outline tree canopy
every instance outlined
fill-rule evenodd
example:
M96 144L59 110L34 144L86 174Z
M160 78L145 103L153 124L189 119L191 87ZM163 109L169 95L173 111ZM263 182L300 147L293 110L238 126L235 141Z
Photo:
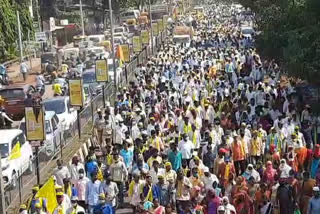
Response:
M252 11L256 13L256 19L258 27L263 33L257 38L257 48L261 51L264 56L275 58L279 60L288 74L294 76L308 80L309 82L319 84L320 82L320 0L239 0L241 4L252 9Z
M28 34L28 30L32 35L33 31L32 26L32 22L30 17L29 8L26 0L0 0L0 61L2 62L10 59L16 56L18 48L17 42L18 38L18 29L16 11L19 11L23 40L27 40Z

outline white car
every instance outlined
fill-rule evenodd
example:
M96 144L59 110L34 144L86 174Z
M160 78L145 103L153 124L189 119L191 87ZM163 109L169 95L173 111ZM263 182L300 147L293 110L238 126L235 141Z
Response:
M43 154L45 159L52 157L56 152L59 148L59 147L62 142L64 135L63 137L63 132L62 125L57 115L54 111L46 111L45 114L45 124L46 138L42 147L40 149L41 156ZM20 129L24 131L25 131L25 119L24 117L21 121L19 128Z
M255 33L254 29L252 27L248 26L242 26L241 28L241 32L244 37L248 37L251 38Z
M26 139L24 134L22 130L18 129L12 129L8 130L0 130L0 136L4 136L0 138L0 148L1 156L2 174L5 187L11 185L12 187L16 187L17 183L18 176L20 176L26 171L32 172L33 166L32 168L33 151L31 146ZM15 158L11 157L13 148L20 142L20 153L21 153L20 157Z
M72 107L71 109L69 96L58 96L56 97L44 100L43 103L46 111L54 111L62 125L62 128L64 132L70 133L74 123L77 121L77 111L73 108Z

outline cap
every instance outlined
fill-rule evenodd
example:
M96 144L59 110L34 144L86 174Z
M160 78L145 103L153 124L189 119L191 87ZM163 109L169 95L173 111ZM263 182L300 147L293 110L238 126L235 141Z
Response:
M225 207L223 206L219 206L218 209L218 211L225 211Z
M316 187L313 187L313 191L318 192L320 191L319 187L318 186L314 186Z
M39 186L35 185L36 186L33 186L32 190L37 191L39 191Z
M101 109L99 107L97 110L98 114L100 112L101 114Z
M209 168L208 167L204 167L203 171L205 172L203 173L209 172Z
M109 101L107 101L106 104L107 107L110 107L111 105Z
M99 196L100 199L105 199L105 194L104 193L100 193Z
M27 209L26 205L25 204L21 204L20 207L20 209Z
M41 204L40 203L36 203L35 206L35 208L41 208Z
M160 175L162 174L158 175L158 179L164 179L164 175Z
M65 194L62 192L58 192L57 191L56 196L63 196Z
M74 194L71 198L71 201L77 201L78 199L79 198L75 195Z
M171 163L170 162L166 162L165 164L165 168L166 167L170 166L171 168Z

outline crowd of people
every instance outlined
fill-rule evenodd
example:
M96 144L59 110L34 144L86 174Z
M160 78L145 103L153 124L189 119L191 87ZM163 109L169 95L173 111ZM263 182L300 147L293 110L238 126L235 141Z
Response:
M316 121L309 106L297 101L294 84L290 81L284 81L281 75L281 68L273 61L263 61L254 48L254 36L244 37L241 32L241 25L253 23L250 16L229 5L208 5L206 9L204 18L198 21L195 15L193 25L195 34L190 44L176 44L169 40L146 65L139 65L135 72L135 79L117 94L117 101L114 107L108 106L104 109L98 110L98 116L94 122L95 135L97 139L97 147L91 147L84 163L80 162L78 157L73 157L71 166L67 167L59 159L57 168L54 172L58 205L54 214L101 214L116 213L116 209L124 206L128 201L134 213L177 214L197 213L202 214L297 214L320 214L320 172L319 168L320 148L315 136L319 131L312 128ZM46 212L46 199L36 197L39 187L34 187L33 194L28 203L21 206L21 213L41 214ZM174 25L184 25L184 18L176 21ZM224 11L229 11L230 15L226 16Z

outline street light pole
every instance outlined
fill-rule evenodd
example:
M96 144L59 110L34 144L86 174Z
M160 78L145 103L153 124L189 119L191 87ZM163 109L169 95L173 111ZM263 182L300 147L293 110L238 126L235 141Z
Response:
M151 6L151 2L152 1L148 0L149 7L149 11L150 23L151 39L151 52L153 55L153 46L154 48L153 43L153 36L152 21Z
M82 0L78 0L81 2L79 2L80 6L80 10L81 20L82 34L83 38L85 36L84 25L83 9L82 6Z
M20 60L21 63L23 60L23 51L22 42L21 29L21 25L20 20L19 11L17 11L17 15L18 29L19 46Z
M112 56L113 58L114 79L114 88L115 92L114 92L116 95L117 91L117 80L116 63L115 57L114 42L114 38L113 15L112 5L111 0L109 0L109 6L110 22L111 39Z

